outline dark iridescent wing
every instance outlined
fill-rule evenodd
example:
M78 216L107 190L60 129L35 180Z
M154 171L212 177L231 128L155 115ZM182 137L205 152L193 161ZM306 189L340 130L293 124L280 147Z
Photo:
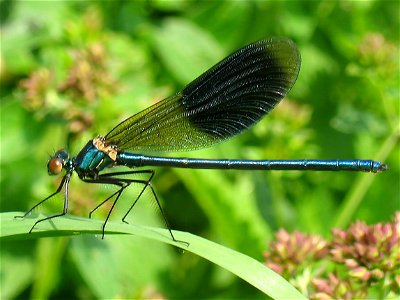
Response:
M301 61L300 54L296 46L292 41L285 38L273 38L252 43L232 54L203 74L188 85L180 92L173 96L165 99L136 114L119 124L105 136L107 143L117 145L121 150L148 151L176 151L191 150L206 147L237 134L257 123L260 119L275 107L291 88L296 80L299 72Z

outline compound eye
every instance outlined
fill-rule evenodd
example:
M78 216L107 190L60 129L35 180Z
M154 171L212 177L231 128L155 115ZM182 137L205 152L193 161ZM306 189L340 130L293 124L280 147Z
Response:
M47 165L49 175L55 175L60 174L63 168L63 161L61 158L57 157L54 157L50 159Z

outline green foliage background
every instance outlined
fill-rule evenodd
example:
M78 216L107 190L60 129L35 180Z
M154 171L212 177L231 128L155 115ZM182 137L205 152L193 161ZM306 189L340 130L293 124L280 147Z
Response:
M298 81L286 99L272 113L249 132L213 148L178 155L192 157L259 159L332 158L346 159L355 158L374 159L386 162L391 170L381 174L302 172L262 172L158 169L153 183L166 211L172 228L196 234L261 260L267 243L279 227L329 236L332 227L346 227L352 220L361 219L369 223L389 221L399 206L399 3L395 1L311 1L307 2L261 1L103 1L95 2L1 1L1 55L0 59L1 101L1 211L24 211L55 190L60 179L47 177L45 162L54 150L65 147L75 155L88 140L99 134L105 134L123 119L159 100L172 94L231 52L252 41L272 36L288 36L297 43L302 54L302 66ZM260 292L222 269L194 255L176 251L169 246L144 239L120 236L106 236L105 241L92 237L57 238L1 243L1 274L2 298L144 298L162 296L169 298L247 298L262 297ZM80 183L76 175L71 185L70 213L85 216L110 190ZM88 62L96 76L83 91L62 88L72 73L85 74L85 64L76 67L79 60ZM143 203L131 213L132 223L163 226L155 208ZM28 97L26 80L34 75L46 79L36 98ZM135 195L134 187L121 200L114 219L118 219ZM62 196L40 208L41 212L56 212L62 208ZM92 62L87 53L100 54ZM152 202L149 194L140 202ZM104 218L104 211L94 217Z

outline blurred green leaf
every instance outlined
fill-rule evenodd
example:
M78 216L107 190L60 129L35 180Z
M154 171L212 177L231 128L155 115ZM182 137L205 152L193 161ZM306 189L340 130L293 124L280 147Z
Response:
M164 21L165 23L161 27L156 29L154 33L154 41L155 49L169 71L180 83L185 84L192 80L196 76L198 76L208 68L223 57L223 51L215 39L210 35L191 23L176 19L171 18Z
M23 292L31 282L34 275L34 266L32 260L29 256L20 256L12 255L7 252L3 249L0 253L1 253L1 261L2 287L0 293L0 297L3 299L8 299L17 298L19 294Z

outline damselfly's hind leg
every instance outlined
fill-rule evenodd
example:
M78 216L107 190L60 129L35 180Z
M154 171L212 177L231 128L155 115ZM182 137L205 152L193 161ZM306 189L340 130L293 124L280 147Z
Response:
M175 238L169 225L168 221L157 196L154 189L151 184L151 181L155 174L154 170L139 170L137 171L119 172L100 174L97 179L89 180L83 180L86 182L91 183L110 184L118 186L120 188L118 190L98 205L90 212L89 217L91 217L92 213L108 201L114 197L116 197L108 213L105 221L102 227L102 238L104 238L105 231L105 227L116 204L125 189L133 183L138 183L143 185L143 187L133 203L125 214L122 219L123 222L127 223L126 218L139 200L147 188L149 187L155 199L162 216L165 224L170 234L173 241L185 244L187 246L189 246L189 243L175 239ZM119 176L134 175L138 174L150 174L149 178L145 180L124 178Z
M102 238L104 238L105 231L105 227L117 202L125 189L130 186L131 183L140 183L144 186L134 204L130 208L128 212L123 217L122 221L126 223L125 218L127 216L134 205L138 200L143 193L147 186L149 181L154 175L154 171L150 170L142 170L138 171L116 172L101 174L95 179L84 179L84 181L88 183L103 184L109 184L114 185L119 187L119 189L103 201L92 210L89 214L89 218L91 218L92 214L99 208L107 202L115 197L115 198L104 222L102 228ZM121 176L134 175L144 173L150 173L151 175L150 179L148 180L131 179L127 178L119 177Z

